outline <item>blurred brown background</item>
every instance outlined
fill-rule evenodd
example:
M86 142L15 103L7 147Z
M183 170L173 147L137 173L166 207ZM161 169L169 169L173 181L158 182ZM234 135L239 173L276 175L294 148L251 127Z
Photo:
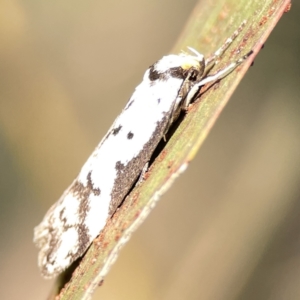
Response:
M185 174L181 176L130 241L93 299L229 299L258 300L300 299L300 167L300 100L300 28L299 23L300 5L295 1L290 12L284 15L227 106L197 156ZM11 1L0 1L0 223L1 250L0 255L0 299L45 299L53 283L42 279L37 268L37 250L32 243L33 227L40 222L45 212L71 182L87 158L123 107L148 66L170 51L197 0L138 1L134 0L113 2L95 1Z

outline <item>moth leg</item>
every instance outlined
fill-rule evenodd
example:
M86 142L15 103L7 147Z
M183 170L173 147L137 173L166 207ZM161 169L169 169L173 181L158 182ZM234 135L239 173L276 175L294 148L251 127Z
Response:
M187 97L190 91L191 87L191 77L199 76L199 72L195 73L195 69L190 69L188 73L181 86L179 93L170 110L170 116L162 137L165 142L166 142L166 135L170 128L172 124L176 121L179 116L181 111L182 111L183 107L187 107L186 106ZM198 63L200 63L200 76L202 71L203 73L204 71L205 65L205 61L203 55L197 52L195 49L188 47L191 51L195 53L200 59L202 56L202 60ZM202 76L199 77L202 78Z
M175 121L182 110L186 110L191 101L189 98L189 95L192 89L191 82L191 77L195 77L195 76L194 70L190 69L189 73L183 83L179 94L180 103L180 107L179 109L177 105L177 111L174 112L176 113L172 113L172 117L174 115L173 119L175 119ZM199 79L196 79L199 81L202 77L203 79L203 74L205 70L205 62L204 57L203 59L200 63L200 71L198 75L196 75ZM188 49L192 50L192 48ZM193 49L195 52L196 50Z
M253 51L252 50L237 60L231 63L227 66L220 70L216 73L212 75L208 76L203 79L198 83L194 86L202 86L210 82L212 82L218 80L219 80L225 77L229 74L240 65L252 54L253 54Z
M252 50L234 62L231 63L225 67L214 74L206 77L199 81L198 83L194 85L187 96L185 103L185 107L182 108L187 110L188 106L199 92L200 88L205 84L219 80L225 77L229 74L246 60L253 52Z
M246 20L244 20L241 24L238 29L234 31L234 32L225 42L212 56L206 59L205 66L204 77L208 74L213 67L217 64L222 56L228 48L240 33L243 29L246 24Z
M182 109L185 105L185 102L191 88L190 79L191 77L195 76L195 71L194 69L190 69L185 79L182 84L179 92L176 99L172 105L172 106L170 110L170 116L162 137L165 142L166 142L166 135L174 121L176 121L179 116ZM203 55L202 55L195 50L191 48L188 49L195 51L194 53L198 53L198 57L202 57L202 60L200 61L200 65L203 73L205 66L205 61Z
M145 179L145 175L148 170L149 166L149 162L147 162L144 166L142 170L140 175L136 184L136 186L140 185L144 180Z

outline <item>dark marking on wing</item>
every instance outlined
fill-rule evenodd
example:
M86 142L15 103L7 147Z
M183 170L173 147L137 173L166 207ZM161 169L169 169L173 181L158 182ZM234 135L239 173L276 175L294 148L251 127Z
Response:
M120 124L118 127L113 129L112 132L113 135L117 135L121 129L122 127Z
M150 81L154 81L158 79L160 79L161 73L159 73L156 69L156 64L154 64L150 67L149 72L149 79Z
M64 208L60 211L59 215L59 219L64 223L66 222L66 218L64 216L65 208Z
M125 110L127 110L134 102L134 100L132 100L126 105Z
M184 70L183 68L179 67L177 67L171 68L164 72L161 72L157 71L156 66L156 64L155 64L151 66L149 70L149 77L150 81L154 81L158 80L165 81L169 78L172 77L172 78L185 79L189 71L190 70Z
M123 172L123 171L125 167L126 166L119 161L117 161L115 168L118 172Z
M100 194L100 189L98 188L94 188L91 178L91 171L90 171L87 176L87 188L88 188L92 191L94 195L99 196Z
M82 183L76 180L72 186L70 192L72 192L80 202L79 209L79 215L81 220L80 224L83 221L86 215L90 208L89 205L89 196L92 194L96 195L94 196L99 196L101 192L99 188L94 188L91 178L91 171L90 171L87 176L87 184L85 187L83 183Z
M87 200L91 193L92 194L93 192L94 195L99 196L101 192L99 188L94 188L91 178L91 171L90 171L87 176L87 184L85 187L84 184L76 180L72 186L70 192L71 192L79 199L77 200L83 201Z
M117 171L117 174L114 185L111 195L111 201L109 209L109 215L112 215L120 204L132 186L136 181L146 163L149 161L154 151L162 137L164 133L170 117L170 112L168 112L160 122L157 122L156 128L148 142L144 146L141 150L139 154L126 164L119 161L116 163L115 167Z
M134 135L132 132L129 132L127 135L128 140L129 139L132 139Z
M89 200L90 195L93 194L96 196L99 196L101 192L99 188L95 188L93 184L91 176L91 172L89 172L87 176L87 182L86 186L82 183L76 180L72 186L70 192L72 192L74 196L78 199L79 203L79 210L78 212L80 220L78 222L77 229L79 241L78 242L79 248L76 254L81 255L85 251L87 246L90 242L89 231L85 224L84 220L85 220L87 214L90 209Z
M53 224L55 220L54 218L49 218L48 234L46 238L49 245L48 249L46 250L44 254L46 258L47 264L49 264L53 266L56 264L56 259L53 253L60 247L61 241L58 237L59 236L58 232L62 229L61 228L57 229ZM64 232L73 226L67 224L67 218L64 216L65 212L65 208L64 208L60 211L59 216L60 220L62 223L62 227ZM44 267L41 271L42 273L45 277L49 277L48 270ZM73 256L71 253L67 255L67 257L71 257ZM42 243L46 243L45 239Z
M86 225L82 223L80 223L77 228L78 235L79 239L79 244L78 242L79 249L78 247L77 253L81 253L80 255L85 251L88 244L90 244L91 241L90 240L89 231Z

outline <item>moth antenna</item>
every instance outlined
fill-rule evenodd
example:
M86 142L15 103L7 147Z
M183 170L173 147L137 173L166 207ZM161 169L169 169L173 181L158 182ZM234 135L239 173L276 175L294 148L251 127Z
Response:
M187 48L194 54L195 54L195 55L198 59L199 61L203 61L204 57L204 55L203 55L197 51L197 50L193 48L188 46Z

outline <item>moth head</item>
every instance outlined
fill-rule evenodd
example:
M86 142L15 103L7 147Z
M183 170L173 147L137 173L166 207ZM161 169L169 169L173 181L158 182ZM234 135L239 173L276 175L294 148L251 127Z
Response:
M189 47L187 48L195 55L191 55L186 53L181 53L180 55L183 59L181 66L182 69L185 70L195 69L197 70L202 74L204 70L205 66L205 61L204 56L193 48Z
M205 67L205 63L204 56L193 49L189 47L189 49L194 55L183 53L177 55L173 55L173 54L165 56L150 67L149 72L149 78L152 82L158 79L164 81L171 77L172 78L177 78L185 80L189 76L191 81L196 81L200 79L204 71Z
M189 53L184 53L180 54L184 59L183 64L182 62L181 68L186 71L189 75L190 76L189 80L194 81L198 81L201 79L205 69L205 60L204 56L193 48L189 47L187 47L193 55L187 54Z

